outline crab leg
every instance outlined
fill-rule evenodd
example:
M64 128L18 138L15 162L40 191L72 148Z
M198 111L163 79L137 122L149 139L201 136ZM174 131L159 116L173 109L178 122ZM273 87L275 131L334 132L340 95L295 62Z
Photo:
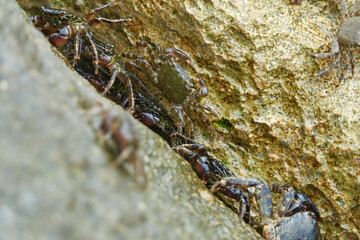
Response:
M197 83L200 85L193 94L193 95L195 98L202 97L206 97L208 95L209 91L208 87L206 83L202 77L198 74L197 75L198 78Z
M98 75L98 68L99 60L97 48L95 45L93 39L92 41L92 37L86 30L85 32L86 36L88 39L90 43L94 53L94 59L93 61L95 65L95 75Z
M346 54L347 61L347 65L346 66L343 70L340 76L339 81L336 85L335 88L337 88L342 82L345 76L346 71L350 69L351 67L352 69L352 61L349 56L350 55Z
M134 20L130 18L124 19L115 19L99 18L96 18L89 20L89 25L92 26L92 27L104 22L107 23L113 24L114 23L122 23L129 22L133 23L134 21Z
M157 59L153 51L151 46L148 42L139 40L136 41L136 46L138 47L142 47L146 49L149 54L151 58L155 63L156 68L160 68L160 65L157 61Z
M276 213L278 217L283 217L288 212L293 200L294 200L295 192L292 186L285 184L273 184L272 187L272 192L277 193L282 193L282 195L278 205L277 206Z
M130 79L127 74L126 74L124 70L121 70L118 74L118 76L121 82L127 86L129 90L129 94L131 101L130 107L130 111L133 111L135 106L135 102L134 97L132 84ZM121 77L120 75L121 73Z
M250 219L250 202L248 198L248 195L240 190L230 187L223 187L225 188L220 188L217 190L226 196L233 199L238 202L239 202L239 205L238 216L243 219L246 223L249 223Z
M75 53L74 60L79 60L80 58L80 32L78 31L76 31L75 38Z
M209 180L209 162L208 162L206 157L202 158L200 154L205 152L206 151L204 147L198 144L186 144L173 148L174 151L189 161L199 178L206 184Z
M327 53L322 53L318 54L312 53L308 53L312 56L318 58L326 58L331 57L338 53L339 53L339 44L337 38L336 38L333 43L331 48L331 52Z
M172 48L167 48L169 49L165 49L164 54L165 52L165 58L168 55L173 55L173 57L179 58L189 63L190 65L191 63L191 59L187 54L180 50Z
M89 20L93 19L96 13L97 12L103 9L108 7L113 3L116 1L114 0L104 5L97 8L93 9L87 14L85 18L88 20Z
M145 71L148 76L149 74L152 80L156 84L158 83L158 79L157 74L156 74L148 61L144 59L136 59L135 62L135 64L139 65L145 68L146 69Z
M212 192L215 192L222 188L229 186L245 190L255 197L259 207L260 215L264 220L271 218L273 213L272 208L272 201L271 192L269 186L260 181L256 179L243 178L239 177L226 177L219 181L214 184L211 189Z
M340 60L341 55L339 54L337 58L332 65L327 68L320 71L314 75L310 75L310 77L319 76L327 72L332 69L337 65Z
M196 153L196 155L200 155L206 153L206 151L205 147L199 144L184 144L180 146L183 148L189 149L188 150ZM176 151L176 149L178 148L175 147L175 148L172 149Z
M214 117L218 118L218 116L216 112L208 106L205 105L197 102L194 100L190 98L188 101L189 104L187 105L191 108L199 108L204 110L209 113L211 113Z
M317 221L321 220L320 219L320 214L314 203L310 199L306 194L300 192L296 193L293 188L293 187L287 184L282 184L278 183L272 185L272 191L276 193L282 193L281 199L277 207L276 215L280 217L286 217L291 216L299 212L313 212Z

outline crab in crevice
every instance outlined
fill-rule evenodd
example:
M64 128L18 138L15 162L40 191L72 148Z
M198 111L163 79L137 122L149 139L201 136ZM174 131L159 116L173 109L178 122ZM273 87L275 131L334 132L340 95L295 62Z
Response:
M213 184L225 177L234 177L235 175L223 164L217 159L209 154L203 146L192 141L188 143L173 147L174 151L186 159L190 164L192 168L199 178L207 187L209 190L213 185ZM222 202L234 211L247 223L249 223L250 217L250 204L248 196L245 192L239 189L235 188L231 186L227 186L217 190L223 194L215 194Z
M98 52L97 59L98 57L98 65L103 72L110 75L110 79L107 81L106 86L101 85L101 94L105 96L110 93L110 90L113 86L116 80L119 79L121 83L125 86L129 94L130 104L129 108L130 112L134 112L135 103L133 90L133 86L132 82L135 82L137 84L141 84L139 79L135 77L130 79L130 72L125 69L124 63L119 55L116 54L114 50L114 46L110 44L104 43L91 36L92 42L96 48ZM91 46L83 44L81 49L83 53L83 58L93 59L95 58L94 53L90 50ZM124 105L121 106L124 107Z
M43 31L48 38L51 44L58 48L68 43L72 36L75 36L74 43L75 52L73 66L75 66L76 62L80 59L81 53L81 46L83 41L83 37L88 40L92 48L94 54L95 74L98 74L98 65L99 61L97 48L93 40L90 32L90 28L104 22L112 24L116 23L133 22L133 19L128 18L126 19L119 19L95 18L96 13L101 10L110 6L115 0L114 0L100 7L93 9L84 17L79 17L63 10L47 9L42 6L40 15L30 17L30 19L36 27Z
M201 76L197 74L197 80L193 81L190 79L188 73L177 63L175 59L180 59L190 64L191 60L185 53L177 49L171 48L164 49L158 44L156 45L157 51L154 51L149 43L145 41L137 41L137 46L146 49L151 59L151 65L147 64L145 70L147 74L160 91L162 96L166 98L171 105L177 119L179 123L178 127L181 134L185 132L184 129L186 129L186 136L192 136L193 125L188 113L189 112L195 111L201 115L199 116L192 115L193 118L200 118L207 126L211 125L208 115L212 115L217 118L218 117L214 110L207 106L200 103L201 99L207 96L209 91L207 85ZM188 125L184 123L188 121Z
M110 75L109 80L106 81L106 84L102 83L96 87L101 94L109 98L114 96L109 91L115 86L114 92L120 91L118 83L117 85L115 80L119 78L120 82L127 88L129 98L122 103L117 102L125 109L125 104L129 101L129 108L130 112L135 113L135 95L137 95L141 92L148 97L155 99L155 98L148 90L137 76L130 71L135 68L140 71L146 71L142 68L148 64L141 56L133 53L120 51L115 53L114 46L108 43L104 43L97 39L91 34L91 38L98 51L98 65L103 73ZM81 47L82 54L84 59L94 59L94 54L91 50L91 46L88 44L83 44ZM138 88L139 93L134 93L134 83ZM67 58L73 53L66 51ZM157 98L155 101L160 102Z
M175 146L181 144L188 143L190 140L184 136L177 133L177 127L174 122L172 117L168 112L165 106L153 95L147 89L136 75L130 72L128 68L140 68L134 62L122 62L121 57L139 60L139 56L131 53L123 52L116 54L113 45L103 43L93 37L93 40L99 50L99 61L100 70L99 75L91 75L93 64L86 60L92 59L93 53L89 50L89 46L85 44L82 46L83 56L82 60L78 63L75 69L78 73L88 80L96 89L106 97L125 108L127 104L130 104L129 108L133 116L158 134L168 142L170 146ZM119 84L115 81L116 77L120 79ZM111 74L110 81L108 76Z
M327 53L321 53L317 54L313 53L308 53L312 56L318 58L327 58L336 56L336 58L330 66L320 71L313 75L310 75L310 77L319 76L329 71L335 67L340 63L342 63L342 56L344 56L346 65L343 69L339 78L339 80L335 87L337 87L341 84L345 76L346 70L351 70L353 76L354 72L353 52L358 50L360 43L360 17L355 16L360 8L360 1L357 1L348 11L346 2L342 0L337 0L336 3L340 5L340 10L342 18L343 19L331 48L331 51Z
M132 121L131 117L125 114L121 116L114 110L109 110L100 105L91 109L88 113L88 119L94 129L98 132L98 136L110 152L114 157L114 161L111 163L116 167L124 166L124 163L131 163L134 167L136 180L146 189L147 183L147 178L144 167L144 162L137 152L138 147L136 129Z
M260 216L264 225L263 232L264 239L277 239L284 240L301 239L316 240L321 238L319 227L317 222L320 221L320 214L315 205L305 193L295 192L292 186L285 184L273 184L271 188L266 184L256 179L236 177L227 177L214 184L211 189L212 192L220 191L227 187L235 187L247 192L251 195L254 196L258 205ZM282 193L281 199L277 206L275 213L273 213L273 205L271 191L277 193Z

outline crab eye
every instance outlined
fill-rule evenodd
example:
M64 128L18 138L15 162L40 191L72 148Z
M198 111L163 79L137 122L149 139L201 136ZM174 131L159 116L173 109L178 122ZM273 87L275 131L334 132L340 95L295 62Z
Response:
M200 94L203 96L207 96L208 94L208 89L207 88L203 88L200 90Z
M30 19L31 23L32 21L34 25L35 24L37 23L39 18L37 17L39 16L31 16Z

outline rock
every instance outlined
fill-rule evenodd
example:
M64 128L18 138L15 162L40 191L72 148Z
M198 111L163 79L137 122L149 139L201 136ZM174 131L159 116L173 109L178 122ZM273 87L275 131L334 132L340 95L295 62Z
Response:
M15 1L0 1L1 12L0 17L0 103L0 166L0 239L260 239L259 235L214 197L198 179L187 162L172 152L166 143L139 123L129 117L128 113L101 97L84 79L74 72L58 57L54 55L49 44L42 34L28 22ZM127 118L136 129L138 138L139 154L145 163L145 170L149 181L148 188L144 191L135 182L132 172L114 168L109 161L107 152L96 140L96 134L88 123L89 111L99 102L106 108L116 110L121 118Z
M215 140L199 130L196 140L207 147L234 172L240 176L260 179L270 184L277 182L292 184L299 190L309 195L319 209L323 220L320 224L323 237L331 239L346 236L359 235L360 230L357 219L351 210L360 207L359 149L360 121L359 71L356 65L354 76L347 74L344 82L335 89L341 69L336 69L318 78L312 78L308 76L329 65L331 61L314 59L308 53L329 51L338 28L341 22L339 10L335 4L325 7L330 1L302 1L301 5L290 5L288 0L269 1L265 0L248 1L244 0L234 0L220 1L212 0L184 1L174 0L162 1L158 0L138 1L123 0L117 2L109 9L100 14L106 17L123 18L132 17L137 20L137 25L108 26L103 24L94 30L98 36L110 43L115 44L118 50L138 51L133 46L136 39L140 38L169 47L175 47L187 53L192 59L191 75L194 79L196 71L204 78L210 89L209 96L203 101L216 111L227 125ZM67 9L80 15L99 5L94 2L81 4L73 1L63 1L51 0L39 2L20 0L22 7L33 15L41 4L51 7ZM355 63L360 58L354 53Z

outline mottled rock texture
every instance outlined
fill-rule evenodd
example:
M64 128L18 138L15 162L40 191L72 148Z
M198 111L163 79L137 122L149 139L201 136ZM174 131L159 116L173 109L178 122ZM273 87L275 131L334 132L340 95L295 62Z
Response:
M133 17L139 23L135 26L116 26L97 28L97 33L121 50L134 50L133 44L137 38L144 38L153 43L159 43L165 46L178 48L186 52L193 60L193 67L205 80L209 86L211 94L203 101L217 111L223 121L221 132L216 139L211 141L206 133L198 132L197 140L202 143L238 175L260 179L269 183L282 182L294 185L299 190L308 194L320 210L323 220L320 226L325 239L349 239L359 237L360 175L359 167L360 163L359 141L360 133L359 94L359 66L355 67L354 77L348 74L344 83L335 88L340 72L340 68L318 78L311 78L310 75L329 65L330 61L313 59L307 52L328 52L341 21L339 11L336 5L325 6L333 1L320 1L304 0L301 6L288 5L288 1L282 0L271 1L265 0L232 0L222 1L210 0L160 1L125 0L116 2L115 6L103 14L108 17ZM27 11L35 13L41 4L51 7L68 9L79 14L98 5L84 1L79 1L69 4L65 1L50 1L21 1L23 6Z
M207 239L260 239L259 235L214 197L197 178L186 161L173 153L166 143L119 108L97 94L87 81L74 72L59 58L55 56L47 40L26 20L26 16L15 1L0 1L0 103L0 190L0 239ZM135 183L131 165L127 165L129 171L114 168L110 163L109 155L96 140L96 134L88 123L88 111L97 105L97 101L107 108L117 112L122 119L126 120L136 128L138 139L139 154L145 163L145 170L149 180L148 188L143 191L139 185Z

